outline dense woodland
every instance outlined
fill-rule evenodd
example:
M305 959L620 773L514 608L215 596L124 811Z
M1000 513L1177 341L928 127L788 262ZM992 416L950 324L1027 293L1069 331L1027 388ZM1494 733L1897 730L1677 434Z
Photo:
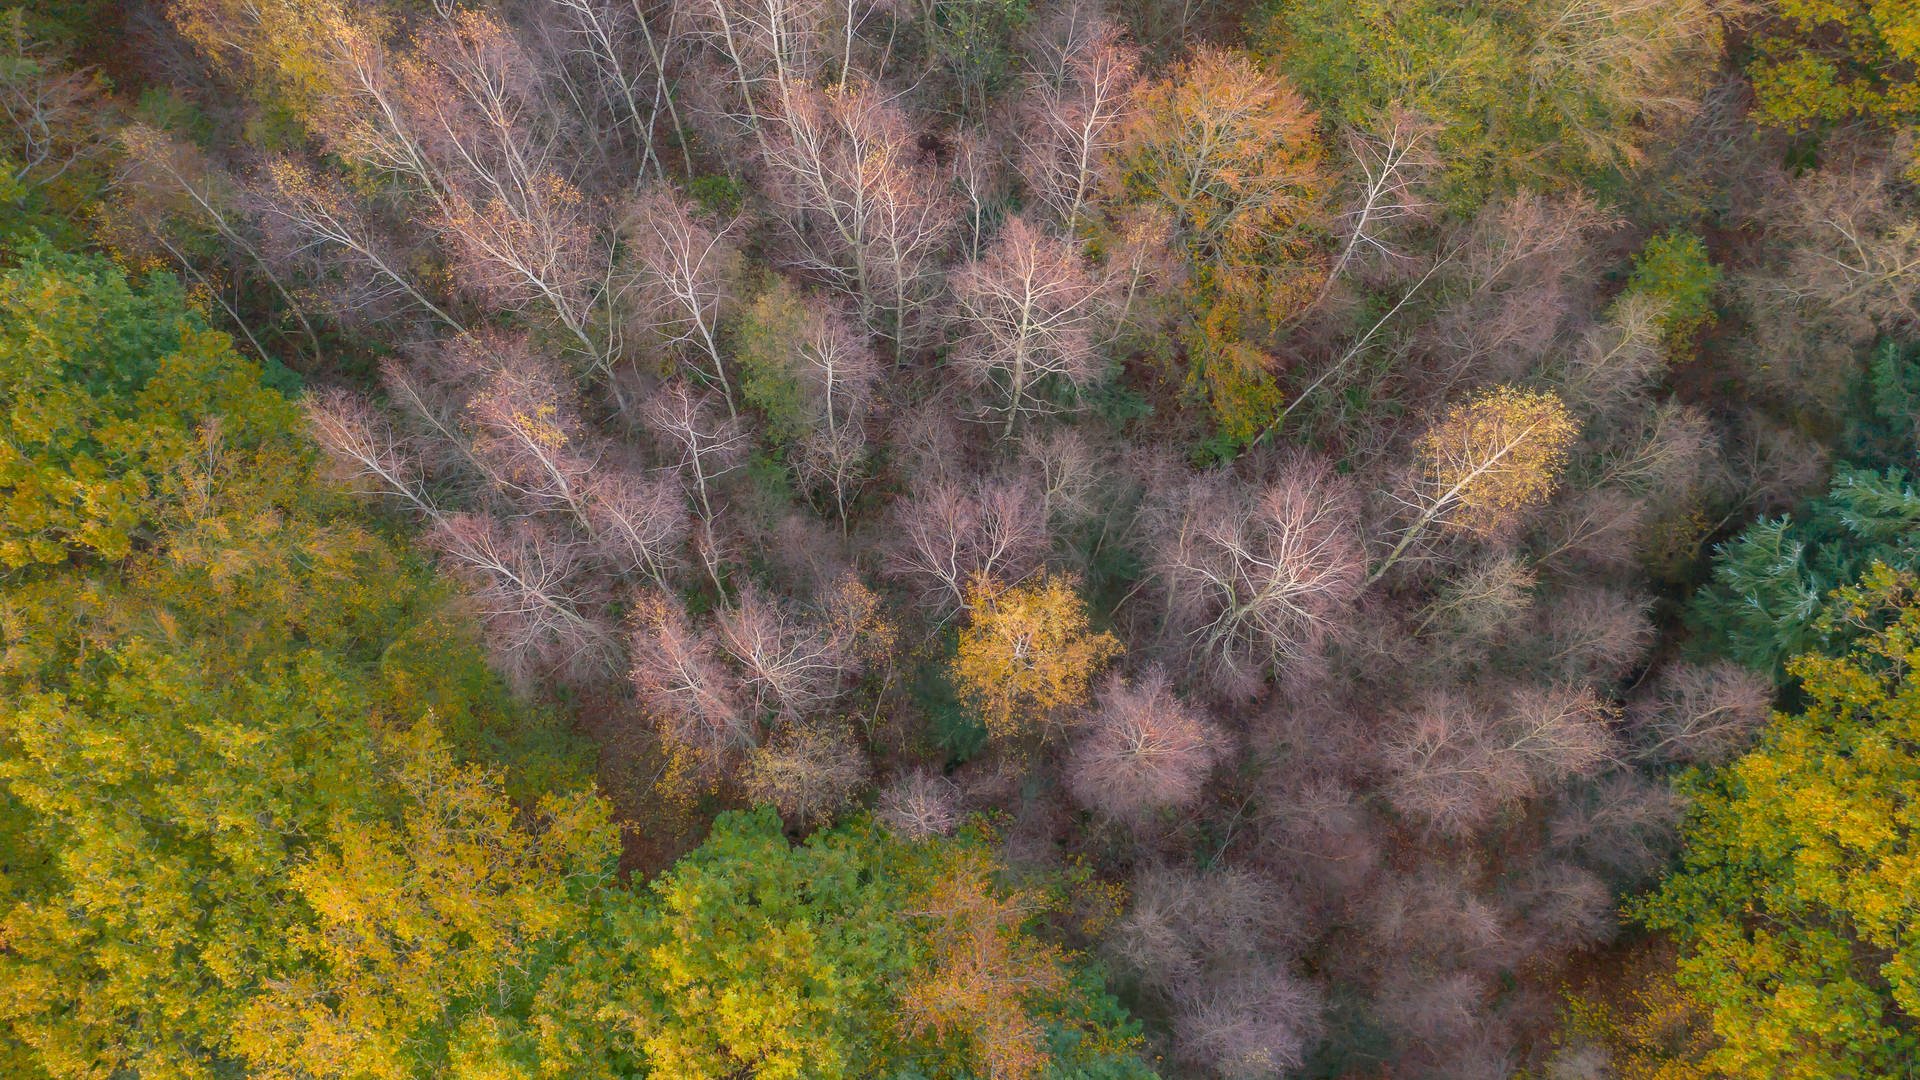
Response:
M0 1068L24 1078L763 1078L1639 1080L1914 1077L1920 1052L1920 82L1920 7L1901 0L940 0L28 0L0 16Z

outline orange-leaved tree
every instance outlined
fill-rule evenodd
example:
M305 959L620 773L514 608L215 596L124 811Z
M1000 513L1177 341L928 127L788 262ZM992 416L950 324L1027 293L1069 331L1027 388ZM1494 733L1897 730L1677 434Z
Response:
M965 1040L974 1065L992 1080L1022 1080L1039 1075L1048 1063L1043 1027L1031 1007L1033 998L1060 995L1069 988L1062 951L1029 935L1023 927L1041 907L1041 898L1029 891L997 891L992 883L992 859L977 848L957 858L925 889L918 914L930 923L927 938L935 951L932 966L914 979L902 996L905 1015L915 1029Z
M1258 70L1243 52L1208 48L1166 76L1138 87L1134 111L1116 150L1117 167L1110 171L1110 201L1117 211L1154 207L1168 215L1187 271L1181 302L1187 321L1187 391L1204 399L1222 433L1242 442L1256 433L1280 400L1260 340L1310 301L1325 275L1324 263L1308 225L1326 183L1314 112L1285 80Z

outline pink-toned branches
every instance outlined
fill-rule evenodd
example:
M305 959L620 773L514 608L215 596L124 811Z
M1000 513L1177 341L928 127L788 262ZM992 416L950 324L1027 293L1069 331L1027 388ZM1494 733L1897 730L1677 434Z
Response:
M859 301L862 317L894 338L897 359L914 339L937 278L937 259L959 219L940 177L925 163L907 118L876 88L846 85L825 91L798 88L788 93L766 158L772 187L797 244L799 265L821 275Z
M549 73L508 28L492 16L473 9L460 9L428 23L413 40L413 49L400 66L400 92L413 129L447 176L525 210L548 177L562 177L565 125L549 94Z
M1520 763L1533 793L1545 792L1574 777L1593 775L1606 765L1617 763L1617 745L1610 725L1619 709L1601 700L1591 688L1571 685L1521 687L1509 695L1497 747Z
M757 723L741 701L739 682L721 659L721 652L711 631L695 631L678 601L664 593L645 595L634 610L630 674L643 706L674 744L694 754L707 769L718 772L738 753L758 743L760 734Z
M1590 871L1566 862L1543 859L1523 877L1508 903L1518 911L1518 919L1532 949L1550 956L1605 943L1616 929L1614 896L1604 880Z
M991 132L984 129L972 129L956 134L948 170L954 186L964 201L967 224L966 257L973 260L980 257L985 235L996 208L1004 204L1009 194L1005 163Z
M1205 1067L1227 1080L1252 1080L1288 1073L1304 1064L1306 1053L1320 1036L1323 1002L1316 988L1278 963L1268 960L1203 981L1178 1001L1174 1021L1177 1048L1182 1058Z
M378 317L399 302L416 306L456 332L465 332L462 324L424 293L407 269L406 259L370 220L357 199L340 184L285 158L269 163L264 180L253 192L272 252L306 270L311 279L328 283L329 304L339 316Z
M804 618L798 612L756 588L744 588L736 603L723 609L717 617L718 641L744 672L743 685L757 711L792 717L803 716L832 698L850 664L845 642L836 635L829 624Z
M549 74L503 25L483 14L462 9L428 25L403 64L392 99L396 122L384 126L407 134L422 163L427 188L436 209L433 224L451 254L454 281L486 303L518 309L535 306L550 317L594 371L607 371L617 357L616 320L610 312L620 299L612 273L613 246L591 203L568 177L565 126L550 94Z
M1076 232L1087 206L1104 181L1104 171L1117 148L1133 103L1129 91L1138 75L1139 55L1111 22L1070 11L1051 23L1042 37L1042 63L1023 94L1019 111L1020 165L1036 201L1069 236Z
M609 299L610 247L597 234L582 193L552 174L541 174L518 205L498 197L457 191L448 197L445 211L435 223L452 257L454 279L483 302L516 310L537 304L551 316L594 371L608 371L616 357L603 328L608 322L601 307Z
M636 283L643 306L669 348L697 353L720 389L731 416L737 409L719 341L719 329L725 306L731 302L730 286L737 271L738 252L733 234L739 221L723 221L712 227L696 218L693 208L670 189L661 186L643 194L630 206L623 228L637 260Z
M813 430L802 439L793 463L801 482L812 488L824 488L833 494L837 516L845 528L848 503L866 477L869 437L867 425L880 365L863 337L840 314L824 307L810 306L803 315L795 371L816 414Z
M1541 793L1572 776L1591 775L1615 758L1609 708L1588 689L1575 687L1529 688L1514 691L1503 708L1489 708L1459 694L1446 691L1433 692L1420 707L1402 718L1383 749L1392 776L1386 794L1395 807L1440 835L1461 837L1482 826L1507 802Z
M1424 823L1432 832L1451 837L1465 836L1484 824L1500 805L1527 792L1526 776L1519 762L1498 752L1490 718L1469 699L1442 691L1431 695L1417 710L1403 717L1383 748L1392 774L1386 795L1396 809Z
M564 51L585 73L585 86L575 89L572 96L594 98L619 129L628 130L639 145L642 166L651 168L656 180L665 180L665 168L654 137L663 110L669 116L676 141L684 145L685 137L669 85L664 42L655 32L643 3L616 0L546 0L558 16L551 25L562 37Z
M426 146L423 119L415 114L402 88L405 77L398 63L370 29L350 22L343 14L329 14L314 18L310 24L316 52L325 66L327 87L311 120L327 147L342 157L391 176L421 192L437 197L445 187L445 177Z
M1768 717L1774 691L1767 677L1725 660L1707 664L1676 664L1666 669L1651 691L1634 702L1628 713L1640 754L1652 760L1719 764L1740 752Z
M1374 130L1355 129L1347 133L1348 148L1359 177L1340 222L1347 236L1329 272L1329 283L1337 279L1357 257L1376 255L1393 261L1405 257L1388 243L1388 234L1394 227L1425 219L1435 207L1422 194L1420 188L1436 162L1431 151L1435 125L1403 110L1391 110Z
M1532 617L1534 632L1528 644L1542 670L1554 678L1579 681L1606 681L1624 677L1641 661L1654 641L1654 629L1650 618L1651 600L1642 594L1596 586L1569 591L1553 605L1536 607Z
M705 398L680 380L663 387L649 402L642 419L674 460L670 467L692 503L699 520L697 547L710 577L720 589L718 510L719 480L743 464L748 438L737 418L720 417Z
M1554 850L1579 856L1582 860L1614 872L1620 878L1631 881L1660 869L1669 852L1674 824L1682 809L1681 801L1668 782L1627 771L1615 771L1603 776L1598 783L1580 786L1566 796L1549 821L1549 838Z
M520 518L506 523L485 515L459 513L437 518L427 538L470 583L490 647L508 673L523 683L541 671L555 670L586 677L606 669L616 651L612 633L598 615L606 603L600 580L590 570L582 544L534 519Z
M555 370L522 339L493 335L464 341L455 347L469 365L491 367L479 389L469 400L465 411L474 431L472 455L497 487L535 508L562 509L582 524L587 523L587 479L594 461L583 453L584 429Z
M1067 767L1067 788L1081 804L1123 820L1140 821L1160 809L1190 806L1197 798L1208 771L1220 753L1222 736L1202 713L1176 698L1165 670L1155 667L1131 684L1116 672L1100 689L1097 705L1086 725L1089 730L1074 749Z
M436 513L426 494L418 460L409 448L407 438L395 430L388 417L359 395L343 389L333 388L311 393L301 401L313 436L337 463L340 471L349 481L364 483L378 491L401 498L416 510L429 514Z
M1096 347L1096 328L1108 305L1105 293L1073 243L1057 238L1017 217L1009 221L982 258L964 265L950 280L967 336L955 359L963 375L976 386L991 385L1003 400L1004 430L1010 434L1021 418L1053 412L1055 391L1078 392L1102 374Z
M1354 528L1349 500L1325 465L1304 459L1288 465L1274 482L1252 495L1233 489L1219 477L1198 481L1163 515L1154 549L1154 566L1163 586L1168 631L1179 636L1224 692L1240 697L1252 694L1269 668L1287 669L1313 659L1338 628L1341 615L1357 595L1364 573L1363 557Z
M945 615L964 608L969 584L981 574L1003 585L1021 580L1036 567L1047 542L1046 523L1040 501L1030 485L1019 481L978 480L966 485L940 481L896 504L893 515L896 535L885 564L889 573L914 581L926 595L928 604Z
M745 136L764 152L768 139L769 117L778 113L790 96L813 85L826 57L821 29L829 16L822 0L679 0L678 9L685 13L690 39L703 43L718 63L713 68L723 86L704 96L700 113L715 120L720 130L713 132L724 144Z
M720 417L710 406L709 399L678 380L662 388L650 402L644 416L649 428L675 458L673 466L703 520L710 523L716 519L717 481L743 464L748 436L737 420Z
M676 483L667 477L642 477L622 469L597 469L586 477L586 519L599 552L622 573L646 574L659 588L667 588L672 574L679 568L690 525L683 493Z

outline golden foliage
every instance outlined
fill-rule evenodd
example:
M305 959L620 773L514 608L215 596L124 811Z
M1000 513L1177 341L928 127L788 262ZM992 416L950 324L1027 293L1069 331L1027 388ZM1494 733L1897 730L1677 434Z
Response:
M1124 648L1110 632L1092 630L1086 608L1071 577L1051 573L1037 584L1007 588L980 577L969 588L968 607L973 613L971 624L962 631L952 670L961 697L975 709L995 739L1017 739L1036 731L1055 711L1087 701L1093 677Z
M1521 511L1546 500L1553 492L1579 427L1556 394L1502 385L1454 407L1421 438L1416 449L1434 516L1450 526L1483 535L1501 532L1512 525Z
M1561 1037L1564 1057L1574 1056L1583 1047L1603 1048L1612 1076L1620 1080L1705 1080L1718 1075L1702 1062L1715 1043L1707 1014L1675 983L1674 958L1671 948L1658 947L1623 960L1614 986L1589 985L1569 994Z

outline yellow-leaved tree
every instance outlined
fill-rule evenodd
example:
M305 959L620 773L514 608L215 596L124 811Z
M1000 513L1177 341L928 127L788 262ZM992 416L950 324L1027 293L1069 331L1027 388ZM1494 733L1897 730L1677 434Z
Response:
M523 815L506 796L498 770L456 763L446 740L425 722L390 739L400 809L398 820L343 813L331 822L316 850L289 874L289 889L313 914L313 921L287 928L296 957L287 973L266 983L234 1024L233 1046L262 1080L323 1074L399 1080L419 1074L418 1042L451 1037L472 1075L491 1075L478 1066L501 1067L530 1048L502 1034L501 1002L529 999L539 984L541 954L585 930L589 907L583 900L598 886L610 883L619 845L607 802L590 792L543 795L532 813Z
M1383 576L1427 529L1435 524L1482 536L1497 535L1512 528L1527 509L1545 501L1555 489L1569 449L1580 429L1557 394L1500 385L1453 406L1415 444L1420 471L1411 498L1404 499L1417 513L1393 549L1369 577L1369 583Z
M976 711L994 738L1013 742L1037 731L1060 710L1087 701L1093 679L1104 665L1123 650L1121 643L1109 632L1092 630L1086 607L1070 577L1050 573L1035 584L1005 587L984 578L976 579L969 591L970 625L961 632L952 670L960 696Z

